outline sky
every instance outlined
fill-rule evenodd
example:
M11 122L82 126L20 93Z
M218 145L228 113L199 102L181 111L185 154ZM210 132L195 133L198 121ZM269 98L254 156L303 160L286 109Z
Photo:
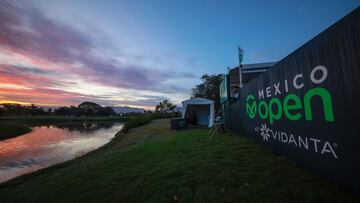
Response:
M239 44L245 51L243 64L253 63L279 61L360 5L359 0L295 0L290 1L242 0L185 0L179 1L169 0L46 0L12 1L2 0L0 4L0 103L11 102L49 106L62 106L77 105L84 101L92 101L104 106L134 106L152 110L156 104L165 98L176 104L191 97L191 88L200 83L200 75L226 73L227 67L234 67L238 63L237 48Z

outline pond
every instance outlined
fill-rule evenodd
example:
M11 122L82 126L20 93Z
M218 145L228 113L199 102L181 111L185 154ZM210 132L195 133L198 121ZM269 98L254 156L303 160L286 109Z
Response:
M31 132L14 138L0 141L0 182L2 182L30 172L79 157L108 143L122 127L123 123L101 122L77 122L75 123L63 123L37 126L33 127Z

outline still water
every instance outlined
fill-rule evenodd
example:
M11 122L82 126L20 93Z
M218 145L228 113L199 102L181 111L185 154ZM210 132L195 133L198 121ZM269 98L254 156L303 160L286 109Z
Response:
M46 125L32 127L32 131L26 134L13 138L1 141L0 142L0 182L2 182L21 175L27 173L59 163L76 158L102 146L109 142L122 127L122 123L98 122L82 122L78 123L70 123Z

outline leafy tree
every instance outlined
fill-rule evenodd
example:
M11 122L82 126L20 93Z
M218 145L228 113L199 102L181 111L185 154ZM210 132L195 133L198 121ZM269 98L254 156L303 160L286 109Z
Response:
M108 107L103 107L105 108L101 108L98 113L100 116L112 116L116 115L116 112L112 109L114 108Z
M198 85L192 89L192 98L196 97L200 97L212 100L216 101L215 102L215 107L217 110L220 106L220 97L219 90L220 84L223 78L223 74L210 74L212 75L205 74L200 78L202 82Z
M173 104L167 100L164 100L157 105L156 106L156 111L165 112L169 112L175 109L176 105Z
M84 102L82 103L76 107L76 106L65 107L61 107L54 111L54 114L58 115L85 116L112 116L116 115L116 112L110 107L103 107L95 103L89 102Z
M57 115L70 115L70 108L68 107L61 107L57 109L53 112Z

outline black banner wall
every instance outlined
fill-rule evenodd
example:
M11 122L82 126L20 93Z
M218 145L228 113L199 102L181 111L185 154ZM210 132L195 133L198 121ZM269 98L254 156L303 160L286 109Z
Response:
M230 105L232 130L240 134L248 136L269 147L275 152L295 161L307 168L312 170L335 181L343 184L360 194L360 60L360 7L311 40L276 64L272 68L249 83L240 92L240 99Z

